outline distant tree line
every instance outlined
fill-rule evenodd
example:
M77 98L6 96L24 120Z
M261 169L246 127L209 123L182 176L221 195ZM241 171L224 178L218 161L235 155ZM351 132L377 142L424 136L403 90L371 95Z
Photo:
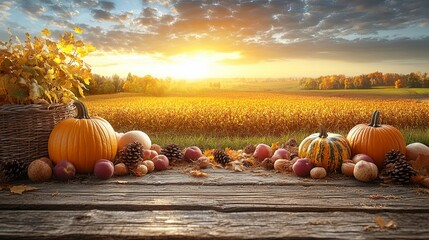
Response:
M147 75L143 77L137 76L130 73L125 79L120 77L116 74L111 77L103 76L97 74L93 74L92 78L89 85L87 87L87 94L91 95L98 94L108 94L122 92L144 93L144 94L152 96L163 96L168 91L171 79L160 79Z
M372 73L351 77L347 77L344 75L331 75L321 76L317 78L302 78L299 83L300 87L303 89L313 90L318 89L324 90L333 89L366 89L379 86L394 86L397 88L407 87L412 88L429 88L429 78L428 73L413 72L408 74L386 73L384 74L380 72L374 72Z

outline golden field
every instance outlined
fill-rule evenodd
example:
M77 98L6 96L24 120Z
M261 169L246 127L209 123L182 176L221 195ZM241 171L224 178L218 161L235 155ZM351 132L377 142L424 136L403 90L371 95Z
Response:
M429 126L429 101L412 99L378 99L307 96L262 92L212 92L190 97L147 97L136 94L118 94L89 96L83 99L89 109L91 115L103 117L110 122L117 132L122 132L134 129L140 129L151 135L163 134L180 135L202 135L223 137L272 136L286 135L290 132L304 132L309 134L318 131L320 125L324 125L330 132L346 133L355 125L361 123L369 123L373 112L378 109L381 113L381 123L392 125L402 130L416 129L422 132L426 132Z

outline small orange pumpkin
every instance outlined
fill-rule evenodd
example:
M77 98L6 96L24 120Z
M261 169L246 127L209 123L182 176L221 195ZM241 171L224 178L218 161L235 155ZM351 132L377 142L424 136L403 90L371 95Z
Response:
M107 159L113 161L117 151L117 140L115 132L109 122L102 118L98 117L90 117L86 107L81 101L73 101L78 111L76 117L62 120L55 126L50 135L48 142L48 150L51 160L56 164L62 160L67 160L73 163L78 173L88 173L92 172L96 161L100 159Z
M379 118L380 112L378 111L374 111L370 124L358 124L350 130L347 136L352 152L353 156L360 153L369 155L380 170L382 168L385 156L387 152L393 149L397 150L405 154L406 152L406 143L400 131L396 128L390 125L379 124Z

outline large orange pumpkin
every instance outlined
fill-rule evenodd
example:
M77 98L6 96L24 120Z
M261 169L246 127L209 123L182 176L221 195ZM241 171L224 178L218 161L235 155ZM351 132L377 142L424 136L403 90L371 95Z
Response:
M102 118L89 116L86 106L81 101L75 101L73 104L75 105L78 111L76 117L63 120L58 123L51 132L48 143L48 148L49 156L55 164L62 160L67 160L73 163L78 173L88 173L92 172L96 161L100 159L107 159L113 161L117 151L117 140L115 132L111 125L107 121Z
M405 154L406 152L406 143L400 131L396 128L389 125L379 124L379 117L380 113L379 111L375 111L369 124L358 124L349 131L347 138L351 147L352 153L353 156L360 153L367 154L373 159L375 164L381 169L383 165L385 154L389 151L393 149L397 150Z

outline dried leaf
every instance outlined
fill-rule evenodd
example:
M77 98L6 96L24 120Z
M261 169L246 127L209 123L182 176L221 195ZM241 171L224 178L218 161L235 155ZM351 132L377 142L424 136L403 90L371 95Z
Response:
M389 220L387 224L386 223L385 228L390 229L396 229L397 227L397 223L393 220Z
M383 221L381 216L377 216L376 219L376 221L380 228L384 228L384 224L385 225Z
M32 186L26 185L17 185L19 186L14 186L10 187L10 192L16 194L22 194L24 192L28 191L37 190L38 188Z
M226 169L230 169L237 172L241 172L244 171L244 167L242 162L237 160L235 161L230 162L226 165Z
M212 156L214 151L214 149L208 149L204 151L203 155L207 156L208 157Z
M279 144L277 141L276 143L272 143L271 147L273 151L277 150L279 148Z
M429 176L429 155L427 155L419 154L416 160L411 162L411 164L413 168L419 175L428 176Z
M229 157L233 160L238 160L240 157L240 151L229 149L231 148L225 148L225 151Z
M201 170L192 170L189 172L191 176L196 177L207 177L208 175L207 173Z
M30 100L34 100L33 101L40 99L41 95L42 96L41 92L40 85L37 84L37 82L34 82L30 84L29 89L29 96Z
M46 28L44 28L41 32L42 35L45 36L50 36L51 34L51 32Z
M396 229L397 227L397 223L393 220L392 219L390 220L386 223L383 221L381 216L377 216L376 219L376 221L378 225L381 229Z
M82 34L83 32L83 30L82 29L78 27L74 27L74 32L78 34Z

